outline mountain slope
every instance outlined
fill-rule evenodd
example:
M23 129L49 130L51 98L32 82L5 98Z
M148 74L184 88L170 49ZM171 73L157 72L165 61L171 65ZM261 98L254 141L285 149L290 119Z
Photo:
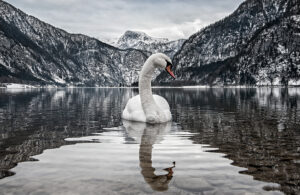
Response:
M185 40L184 39L174 40L176 41L171 41L165 38L155 38L151 37L145 33L141 32L133 31L126 31L119 39L115 45L117 47L122 49L126 49L131 48L138 49L144 51L148 51L152 53L162 52L169 56L171 59L175 54L180 48Z
M70 34L60 29L54 27L24 13L18 9L3 1L0 2L0 82L11 82L37 84L70 85L95 86L110 86L129 85L137 80L139 70L149 54L138 50L132 49L122 50L106 44L96 39L80 34Z
M234 13L220 21L207 27L199 32L191 36L184 44L181 49L174 57L173 61L176 68L175 72L179 80L186 84L216 84L220 85L233 84L254 84L261 85L280 84L284 85L289 84L300 84L300 5L300 0L245 0ZM158 82L169 82L163 77L166 75L162 74L157 79Z

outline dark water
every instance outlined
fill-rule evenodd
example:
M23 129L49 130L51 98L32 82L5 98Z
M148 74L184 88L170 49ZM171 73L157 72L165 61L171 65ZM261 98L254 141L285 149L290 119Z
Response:
M141 123L129 123L120 119L121 113L128 99L138 92L134 89L76 89L0 90L0 178L0 194L144 194L148 193L193 194L300 194L300 88L220 89L214 89L154 89L154 92L166 98L170 104L174 122L157 125L148 125Z

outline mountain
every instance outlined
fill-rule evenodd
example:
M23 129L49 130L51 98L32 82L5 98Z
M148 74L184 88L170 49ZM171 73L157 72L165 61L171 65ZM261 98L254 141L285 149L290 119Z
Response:
M199 84L224 85L300 85L300 0L245 0L238 8L235 12L222 20L205 28L191 36L184 44L174 57L173 61L175 69L175 74L179 80L175 84ZM169 82L164 73L157 77L157 82L165 84Z
M143 63L150 54L136 49L119 49L104 43L94 38L79 34L70 34L63 30L54 27L32 16L27 15L20 10L3 1L0 1L0 83L7 83L11 82L18 83L67 86L65 85L88 86L109 86L130 85L138 79L138 74Z
M143 32L131 31L126 31L118 40L114 45L119 48L123 49L127 49L131 48L138 49L144 51L148 51L152 53L162 52L169 56L171 59L175 54L181 47L185 39L181 39L173 41L171 41L166 38L154 38L150 36Z

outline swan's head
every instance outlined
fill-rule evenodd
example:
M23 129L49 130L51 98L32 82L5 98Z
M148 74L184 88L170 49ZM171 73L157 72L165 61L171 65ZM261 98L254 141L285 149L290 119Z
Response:
M156 53L158 54L154 54L151 56L153 59L153 63L156 68L161 69L165 69L175 80L175 76L171 69L172 69L172 63L170 58L166 55L162 53Z

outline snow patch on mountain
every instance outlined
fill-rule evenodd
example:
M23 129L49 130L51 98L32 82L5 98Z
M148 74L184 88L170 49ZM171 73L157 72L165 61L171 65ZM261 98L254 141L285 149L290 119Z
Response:
M122 49L127 49L132 48L140 50L147 51L151 53L157 53L159 52L167 54L171 59L175 54L180 48L185 40L183 39L172 41L166 38L155 38L150 36L143 32L137 31L126 31L118 40L114 45L115 46Z
M140 44L160 44L169 42L170 41L166 38L155 38L151 37L145 33L144 32L136 31L126 31L119 39L117 42L116 46L122 49L133 48L139 47Z

